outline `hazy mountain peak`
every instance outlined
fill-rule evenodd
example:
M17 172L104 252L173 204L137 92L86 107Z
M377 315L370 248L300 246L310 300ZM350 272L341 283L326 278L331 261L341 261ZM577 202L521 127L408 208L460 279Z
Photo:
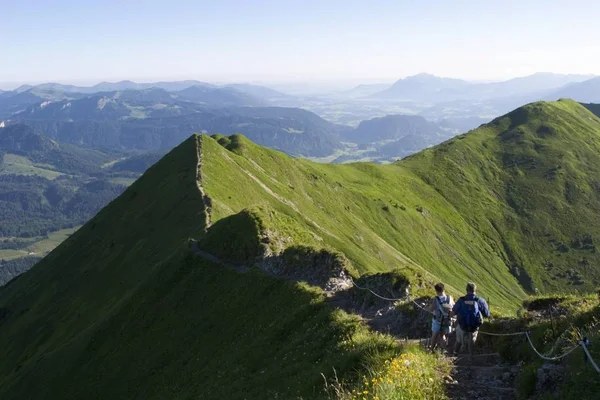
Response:
M561 88L545 97L548 100L555 100L563 98L568 98L579 102L590 103L600 103L600 77L593 77L593 78L580 82L574 82Z
M33 85L25 84L26 85L22 85L15 89L14 88L14 92L19 93L21 93L29 90L33 88Z
M403 79L408 80L431 80L436 79L434 80L446 79L429 73L422 72L414 75L408 76Z

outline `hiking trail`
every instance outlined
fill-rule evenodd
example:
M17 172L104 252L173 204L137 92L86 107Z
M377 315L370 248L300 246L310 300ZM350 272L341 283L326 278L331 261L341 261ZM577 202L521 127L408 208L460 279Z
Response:
M487 349L477 343L474 348L477 353L473 354L470 361L467 355L462 354L458 357L448 357L453 365L451 374L444 377L448 397L453 400L516 400L517 396L514 383L518 368L501 362L499 354L495 353L486 353ZM324 289L326 300L331 306L340 308L349 313L361 316L365 322L375 331L392 335L400 345L405 344L419 345L426 348L428 344L428 338L409 339L406 335L398 334L397 324L404 324L408 322L394 313L394 306L390 304L384 307L362 307L351 299L349 291L355 287L362 289L354 284L342 286L337 286L331 290ZM196 255L206 260L243 273L249 271L250 267L234 265L200 249L196 241L191 241L190 246L191 251ZM419 318L410 322L423 325L424 332L428 333L430 318L428 312L421 309ZM450 336L449 348L453 348L453 335ZM419 303L413 302L419 307Z
M474 353L470 362L467 355L461 355L458 357L452 357L453 365L451 376L445 378L446 388L446 392L449 398L455 400L469 400L473 399L486 400L517 400L517 395L515 387L515 379L519 369L520 368L503 363L497 353L483 353L476 343L475 350L480 354Z

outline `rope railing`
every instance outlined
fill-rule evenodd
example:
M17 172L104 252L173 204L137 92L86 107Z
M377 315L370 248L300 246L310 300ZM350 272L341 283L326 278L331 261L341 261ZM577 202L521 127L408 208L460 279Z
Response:
M397 301L404 301L408 299L415 305L422 310L428 313L433 314L432 312L419 304L414 300L410 299L410 297L409 296L405 298L389 298L380 295L369 288L365 287L362 287L355 283L355 282L351 277L350 279L353 285L357 288L361 290L368 291L375 296L383 300L396 302Z
M356 284L352 278L350 278L351 281L353 285L357 288L361 290L365 290L370 292L371 293L375 296L383 300L390 301L403 301L406 299L404 298L388 298L380 295L376 293L370 289L365 287L362 287Z
M434 312L431 311L420 305L414 300L411 299L411 302L419 308L424 311L430 314L434 315Z
M596 371L596 372L600 373L600 368L597 364L593 359L587 347L587 343L588 343L587 339L583 338L585 339L579 342L579 343L584 351L584 352L586 356L586 360L590 361L590 362L592 366Z
M528 343L537 356L546 361L557 361L562 359L574 352L577 348L581 347L584 351L588 360L596 371L600 374L600 368L596 362L592 358L587 347L587 340L583 340L571 348L561 355L552 357L546 356L540 353L535 346L530 336L529 332L525 331L506 333L499 333L483 331L479 330L479 333L485 335L499 337L505 337L525 335ZM407 296L406 298L388 298L378 294L369 288L357 285L352 278L350 278L353 285L358 289L368 291L375 296L383 300L396 302L408 300L410 301L419 308L428 313L435 314Z
M527 332L523 332L503 333L498 333L483 331L479 330L479 334L501 337L502 336L516 336L525 335L526 333Z
M525 335L527 339L530 346L537 355L541 358L548 361L557 361L565 357L570 354L574 351L579 347L579 344L573 347L561 355L553 357L549 357L545 356L538 351L535 347L528 332L526 332Z

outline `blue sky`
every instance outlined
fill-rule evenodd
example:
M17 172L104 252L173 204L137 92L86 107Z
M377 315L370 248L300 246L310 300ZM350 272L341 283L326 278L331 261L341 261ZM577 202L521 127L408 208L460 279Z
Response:
M85 83L107 80L129 79L143 81L162 79L196 79L208 81L390 81L421 72L475 80L502 79L543 71L566 73L600 73L600 1L576 1L506 0L500 1L356 0L215 0L209 1L155 0L89 0L0 0L0 82L16 83L50 81Z

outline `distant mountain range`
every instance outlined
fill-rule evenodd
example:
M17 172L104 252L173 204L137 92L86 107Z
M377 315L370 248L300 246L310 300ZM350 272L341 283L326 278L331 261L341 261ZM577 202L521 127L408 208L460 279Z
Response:
M413 101L426 101L435 102L470 99L477 100L534 94L542 96L567 85L579 83L584 87L590 84L593 80L591 75L571 75L547 73L537 73L529 76L516 78L501 82L481 83L475 83L458 79L444 78L428 74L420 74L401 79L388 88L368 96L373 99L382 99ZM574 98L578 101L584 100Z
M114 104L120 102L128 102L136 105L173 105L179 108L199 107L214 108L234 106L260 106L269 105L268 101L231 87L220 88L196 85L177 91L169 91L159 88L135 89L124 89L119 91L97 92L90 94L85 94L77 92L67 92L49 88L33 88L20 92L16 91L0 93L0 117L9 117L21 112L32 112L32 107L44 108L56 102L63 102L59 105L66 110L74 105L76 100L82 100L79 104L91 101L101 101L106 103L102 108L109 104L109 108L114 108ZM136 109L131 108L128 112L124 112L122 116L126 116L131 112L135 113ZM195 103L195 106L191 104L177 104L184 102ZM48 109L53 109L58 105L54 104Z
M74 100L96 95L96 96L117 97L127 92L130 97L132 93L139 92L139 96L151 100L151 95L155 97L153 101L166 102L170 103L176 100L193 102L208 107L271 105L274 101L288 99L289 101L290 96L263 86L248 84L232 84L220 86L198 81L165 82L147 83L137 83L129 81L124 81L113 83L104 82L88 87L61 84L57 83L46 83L33 86L29 85L23 85L12 91L0 91L0 118L6 118L30 106L47 101Z
M12 115L11 119L22 120L20 119L33 120L48 119L66 121L135 119L154 117L165 117L181 115L201 110L235 106L253 106L266 105L262 101L250 95L227 88L223 89L219 88L215 89L197 86L193 86L181 91L175 92L168 92L163 89L149 89L99 93L74 99L52 100L43 101L35 104L18 113Z
M429 74L424 73L397 80L392 86L380 92L372 94L371 98L402 100L424 100L429 99L433 96L438 96L445 97L457 95L462 91L468 90L473 84L463 80L439 77Z
M324 157L343 147L342 142L350 142L362 145L373 143L376 148L386 145L384 153L385 157L402 157L452 137L456 133L451 129L444 129L420 116L394 115L364 121L355 129L346 126L333 124L308 111L294 108L268 107L235 107L207 108L197 102L205 95L211 97L213 103L220 101L226 105L227 97L216 98L215 89L206 89L213 94L207 94L204 88L193 86L178 92L168 92L162 89L127 90L120 92L104 93L73 100L45 101L14 115L11 121L25 122L54 140L79 146L123 151L169 149L194 132L202 132L227 134L242 133L257 143L294 155ZM373 156L382 155L376 152L369 153ZM219 94L224 95L221 88Z
M600 76L583 82L573 83L566 86L552 93L546 97L549 100L557 100L561 98L568 98L573 99L579 102L590 103L600 103Z
M337 92L326 98L298 98L264 86L249 84L216 85L199 81L140 83L125 81L113 83L105 82L89 87L48 83L33 86L25 85L11 91L0 92L0 122L8 125L24 121L53 139L74 145L122 151L169 149L191 133L198 131L227 134L242 133L257 143L295 155L315 157L324 157L343 147L342 141L360 144L376 143L376 151L390 157L400 157L442 141L454 134L470 130L498 115L522 104L544 98L570 97L585 102L600 101L600 79L587 76L540 73L503 82L477 83L425 74L420 74L399 80L393 84L367 84L342 92ZM351 124L354 128L333 124L311 113L297 108L278 109L271 104L306 107L330 120ZM418 114L430 120L411 118L397 114ZM367 120L386 114L397 116L378 120ZM395 108L389 104L401 104Z
M102 82L92 86L78 86L55 83L46 83L35 85L23 85L14 90L19 93L29 91L32 89L47 90L68 93L76 93L89 94L101 92L119 91L128 90L142 90L156 88L168 91L179 91L194 86L199 86L215 88L219 86L204 82L192 80L168 82L138 83L128 80L117 82Z
M108 82L102 82L92 86L79 86L56 83L46 83L35 85L23 85L15 89L14 92L21 93L31 91L46 91L67 93L90 94L105 92L112 92L130 90L135 90L162 89L168 92L178 92L193 87L201 87L207 89L220 89L227 88L236 90L242 93L253 95L259 98L280 97L286 97L288 95L264 86L244 83L235 83L223 85L217 85L205 82L193 80L187 80L183 81L138 83L132 81Z
M224 87L229 88L239 91L255 97L261 99L266 100L287 99L293 96L289 95L281 92L267 87L258 85L241 83L242 84L229 84Z
M361 98L415 101L444 101L460 99L485 99L533 94L548 94L564 87L580 83L582 88L588 85L584 82L593 80L594 75L546 73L540 72L528 76L515 78L504 81L484 83L473 82L460 79L440 77L425 72L398 80L392 84L379 83L375 84L361 84L351 89L330 93L334 97L353 99ZM75 98L97 93L136 90L160 89L170 92L180 92L192 87L203 88L206 93L211 90L227 89L242 93L264 101L281 100L289 100L293 96L265 86L245 83L236 83L219 85L193 80L140 83L125 80L118 82L102 82L92 86L79 86L56 83L46 83L35 85L23 85L12 91L0 91L0 97L11 97L16 94L27 93L46 99L58 97L63 98ZM588 101L584 99L574 99L578 101Z
M310 112L301 109L269 107L229 107L208 109L195 103L171 99L167 102L146 101L144 93L127 91L107 96L95 95L81 99L37 104L13 116L9 123L24 122L53 139L73 145L113 150L140 150L169 149L194 132L203 132L228 134L243 133L258 143L295 155L322 156L330 154L340 146L339 135L352 128L333 124ZM151 89L151 97L156 96L159 89ZM187 92L188 96L199 94ZM142 94L139 99L135 94Z

